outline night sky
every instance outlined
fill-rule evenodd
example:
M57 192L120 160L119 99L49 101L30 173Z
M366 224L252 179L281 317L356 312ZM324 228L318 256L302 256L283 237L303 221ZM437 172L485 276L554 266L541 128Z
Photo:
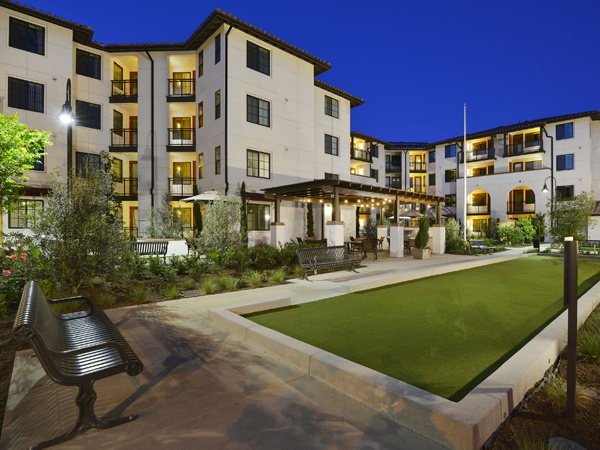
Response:
M333 68L320 76L321 80L366 100L365 104L352 110L352 130L390 141L436 141L463 135L463 104L467 103L467 133L538 118L600 109L600 0L545 1L529 0L426 1L284 1L280 0L244 1L148 1L20 0L24 4L94 28L94 40L104 43L184 42L214 9L219 8L330 63Z

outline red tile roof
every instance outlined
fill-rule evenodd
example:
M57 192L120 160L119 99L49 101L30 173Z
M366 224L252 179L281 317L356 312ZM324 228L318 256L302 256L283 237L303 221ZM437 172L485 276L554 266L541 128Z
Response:
M328 84L320 80L316 79L314 81L314 85L328 91L338 95L350 101L351 103L351 107L355 107L364 104L364 100L335 87Z

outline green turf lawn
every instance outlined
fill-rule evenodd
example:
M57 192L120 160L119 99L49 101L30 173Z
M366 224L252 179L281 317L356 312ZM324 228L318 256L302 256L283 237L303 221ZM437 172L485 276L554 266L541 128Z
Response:
M267 312L247 315L250 320L448 399L458 401L495 370L559 314L563 308L563 258L536 256L508 261L341 296ZM600 280L600 260L579 259L579 296Z

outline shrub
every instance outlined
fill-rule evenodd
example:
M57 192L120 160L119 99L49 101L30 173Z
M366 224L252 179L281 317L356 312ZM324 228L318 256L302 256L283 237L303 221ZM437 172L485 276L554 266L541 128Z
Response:
M142 303L146 301L148 297L148 292L145 288L141 287L137 287L133 289L132 296L132 300L136 303Z
M174 285L169 285L165 290L165 291L164 295L168 298L172 300L176 299L180 297L180 290L178 286Z
M165 192L158 207L152 209L151 214L151 223L146 232L153 238L182 238L184 235L183 231L184 227L184 223L180 216L176 213L172 206L172 198L170 193Z
M587 361L594 364L600 364L600 330L585 326L579 331L577 341L577 350L579 358L584 361Z
M97 301L100 306L104 307L108 307L113 306L116 300L115 296L109 293L103 292L98 296L98 300Z
M198 281L201 279L202 275L207 272L208 264L201 259L197 255L193 255L185 257L185 263L187 267L187 274L195 280Z
M58 314L65 314L82 310L82 302L78 301L70 301L56 304L51 304L50 306L53 311Z
M534 227L531 218L519 218L516 223L516 229L518 229L523 242L527 242L528 243L532 241L536 237L537 233L537 226Z
M195 288L195 284L193 280L187 279L185 280L184 280L182 284L182 288L186 290L190 290Z
M237 279L230 275L220 277L217 282L218 287L222 291L233 291L237 289L237 285L238 285Z
M275 284L279 284L285 281L286 276L286 272L285 268L278 268L280 269L272 270L270 278Z
M415 239L415 247L419 249L424 249L428 248L429 238L429 217L423 216L420 220L419 226L419 230Z
M148 270L155 276L161 278L166 281L172 282L175 277L175 269L171 267L166 266L163 261L161 257L156 255L154 256L148 256Z
M454 239L458 239L459 237L460 229L460 225L455 219L451 218L446 221L445 226L445 232L446 240L447 242Z
M217 200L205 206L205 212L203 222L202 239L205 249L239 249L242 247L240 231L240 198L236 196L226 196L221 200Z
M205 295L206 294L211 294L215 291L217 287L217 283L213 277L207 277L202 279L201 284L202 289Z
M546 445L546 439L540 437L536 435L532 432L528 430L518 431L512 430L513 449L518 450L555 450L557 446L550 446Z
M0 246L0 270L3 280L0 284L0 292L5 293L5 301L18 302L21 296L25 285L29 280L36 278L39 268L39 251L33 244L31 240L21 236L17 236L13 235L4 240L4 246Z
M7 312L7 306L5 300L5 294L0 294L0 317L5 315Z
M294 273L298 278L302 278L304 275L304 270L302 266L300 265L296 265L294 268ZM356 265L355 266L356 268Z
M451 254L465 255L469 253L469 247L468 242L460 238L454 238L446 241L446 247L445 252Z
M377 224L376 220L369 216L365 225L365 236L370 237L377 237Z
M171 267L178 275L182 275L186 273L187 269L187 266L185 258L181 256L176 255L172 255L169 260L169 263Z
M252 287L256 288L260 286L263 280L262 274L258 272L254 271L252 271L247 277Z
M560 412L564 411L566 409L567 401L567 384L566 379L554 376L548 383L545 389L547 401L551 407ZM585 409L588 405L590 399L584 395L584 388L578 383L575 390L575 403L577 407Z

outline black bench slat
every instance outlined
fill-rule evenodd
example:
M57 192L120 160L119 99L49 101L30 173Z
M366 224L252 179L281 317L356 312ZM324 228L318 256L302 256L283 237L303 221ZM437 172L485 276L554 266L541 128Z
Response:
M487 246L487 245L484 240L468 240L469 246L474 256L476 254L476 250L482 250L487 251L487 254L490 254L490 250L495 250L495 247L491 246Z
M168 241L131 241L130 244L130 249L138 253L143 256L149 256L158 254L158 255L162 256L166 264L166 258L168 246Z
M97 397L92 385L97 380L121 373L126 373L131 376L139 375L143 369L143 364L128 343L105 313L95 309L91 300L85 297L79 297L57 300L48 300L36 282L30 282L25 286L12 331L12 337L16 340L29 342L49 378L58 384L79 386L79 394L76 401L79 408L79 416L76 424L71 430L58 437L38 444L35 448L45 448L68 440L89 427L104 428L115 426L136 419L137 415L108 420L99 419L94 412L94 403ZM86 301L89 307L88 311L65 314L56 314L49 306L73 300Z
M350 270L355 271L353 265L361 261L357 253L349 252L345 246L332 246L330 247L317 247L297 249L296 251L301 265L303 269L303 278L308 280L306 273L307 269L317 271L318 269L333 268L350 264Z

